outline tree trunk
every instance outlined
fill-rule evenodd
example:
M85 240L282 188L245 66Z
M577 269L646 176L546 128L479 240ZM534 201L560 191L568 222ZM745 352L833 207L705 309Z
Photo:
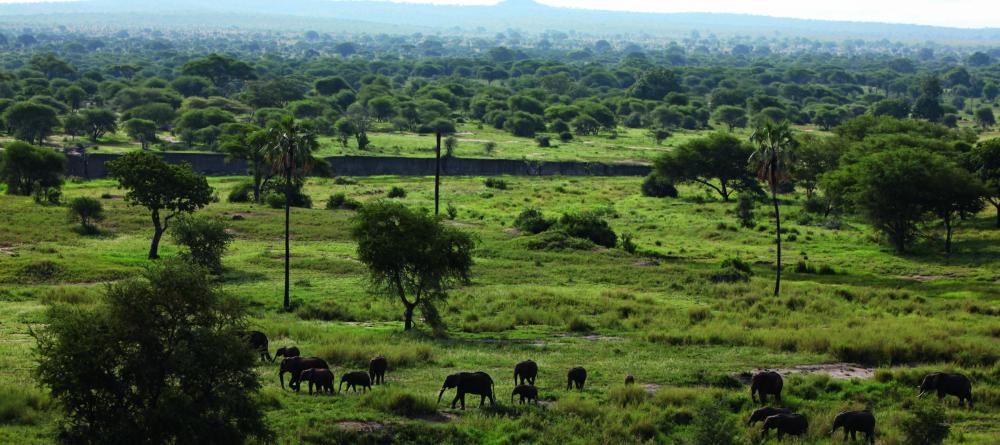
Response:
M292 191L292 165L293 165L291 157L293 153L289 149L288 158L288 162L286 166L285 203L285 247L284 290L283 307L287 312L290 308L290 206Z
M441 133L439 130L436 134L436 160L435 183L434 193L435 205L435 216L439 215L439 194L440 180L441 142Z
M413 314L416 304L411 304L404 301L405 308L404 315L404 331L408 331L412 329L413 325Z
M151 218L154 226L154 233L147 259L154 260L158 259L158 246L163 234L165 230L161 223L158 209L153 209Z
M255 161L254 168L253 199L255 204L260 204L261 200L261 185L262 179L261 168L260 164Z
M945 251L947 254L951 253L953 228L952 221L951 217L944 217L943 220L946 230L946 236Z
M780 290L780 283L782 267L782 256L781 239L782 235L781 232L780 217L779 202L776 193L777 184L775 182L775 186L771 188L772 198L775 214L777 249L777 263L774 295L778 297Z
M1000 202L998 202L994 204L994 205L996 209L996 228L1000 229Z
M724 202L728 202L730 194L727 189L726 183L725 179L720 181L721 185L721 192L723 199Z

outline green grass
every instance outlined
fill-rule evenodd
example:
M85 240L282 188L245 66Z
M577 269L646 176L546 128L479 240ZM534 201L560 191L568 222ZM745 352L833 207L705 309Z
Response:
M900 423L916 394L915 384L923 373L941 369L961 370L974 379L975 410L960 409L950 400L946 413L954 433L947 443L989 444L1000 434L1000 373L998 339L1000 236L987 212L961 225L952 256L941 255L940 228L927 227L928 238L906 256L895 256L864 223L847 219L838 231L822 227L824 220L802 213L800 196L789 196L783 210L786 241L782 296L771 297L774 250L772 224L763 206L758 212L758 229L738 229L733 207L698 188L681 186L679 199L643 198L638 192L641 178L506 177L507 191L485 187L483 178L443 178L442 209L454 205L459 215L446 223L472 232L478 239L472 283L454 290L441 313L450 330L447 339L402 332L401 307L393 300L370 296L348 232L352 211L321 209L329 195L339 192L363 202L383 197L393 185L407 190L406 205L433 209L433 178L372 177L337 186L332 179L310 179L306 188L317 208L292 210L292 312L281 312L282 210L247 204L214 203L201 212L228 218L237 239L225 257L221 286L251 304L254 326L268 333L273 348L293 344L330 362L336 374L366 368L367 358L384 353L389 359L388 385L372 393L309 397L280 390L274 364L259 365L269 423L278 433L279 443L433 442L438 443L629 443L682 440L694 434L692 415L703 398L719 399L745 441L758 434L741 426L753 407L738 374L757 368L850 361L878 368L875 380L833 380L821 375L788 377L785 403L809 416L812 428L804 443L840 443L825 434L835 413L869 406L878 418L880 443L901 443ZM93 304L107 282L141 271L152 230L145 210L127 206L110 181L67 183L63 198L109 195L99 236L80 236L66 216L66 207L36 205L28 198L0 195L0 397L0 441L50 444L60 414L34 379L31 330L44 327L46 306L57 304ZM532 238L510 229L516 214L528 207L541 208L549 217L589 209L603 212L617 233L631 232L642 256L604 248L583 251L531 250ZM477 410L478 398L468 398L465 413L445 409L455 392L447 392L435 415L431 408L445 375L462 370L483 370L494 376L500 407ZM540 407L510 407L513 365L529 357L539 363ZM710 278L729 256L751 263L755 274L749 283L712 284ZM581 393L565 391L565 371L574 365L588 368L587 388ZM242 178L211 178L210 182L223 198ZM800 259L816 269L831 266L837 274L794 273ZM179 249L166 239L161 254L174 256ZM621 387L625 374L636 376L636 388ZM364 432L339 422L365 422Z

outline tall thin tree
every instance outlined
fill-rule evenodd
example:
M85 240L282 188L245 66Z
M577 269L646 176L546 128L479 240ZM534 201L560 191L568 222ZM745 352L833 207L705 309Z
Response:
M283 306L286 311L290 308L290 210L296 180L302 180L305 174L313 165L315 161L312 153L319 147L315 134L289 117L267 129L266 143L262 148L265 158L270 160L272 171L281 174L285 181L284 187L285 199L285 246L284 293Z
M781 240L780 211L777 193L780 184L787 176L791 154L790 150L795 142L792 132L787 121L779 123L767 121L755 129L750 138L756 148L749 161L757 166L758 178L767 184L770 190L775 214L777 250L777 262L774 295L778 295L780 291L780 282L782 266L781 261L782 257Z

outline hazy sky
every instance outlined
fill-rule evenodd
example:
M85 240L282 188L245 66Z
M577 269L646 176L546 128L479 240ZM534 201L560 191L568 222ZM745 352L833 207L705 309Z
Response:
M721 12L818 19L922 24L944 26L973 28L988 27L1000 27L1000 0L775 0L673 0L538 0L542 3L554 6L601 9L660 12ZM494 4L499 0L392 0L402 2L448 4ZM0 3L13 3L28 2L33 0L0 0Z

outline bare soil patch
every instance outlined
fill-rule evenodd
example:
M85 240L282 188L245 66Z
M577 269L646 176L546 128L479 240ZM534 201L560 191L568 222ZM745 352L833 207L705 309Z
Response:
M859 365L847 363L830 363L832 364L800 365L787 368L757 368L751 371L751 374L766 370L775 371L784 376L796 374L810 375L811 374L825 374L835 379L841 379L846 380L858 378L859 379L869 379L874 378L875 374L874 368L867 368Z
M386 428L386 425L379 422L351 421L342 421L335 424L339 427L348 430L356 431L371 432Z

